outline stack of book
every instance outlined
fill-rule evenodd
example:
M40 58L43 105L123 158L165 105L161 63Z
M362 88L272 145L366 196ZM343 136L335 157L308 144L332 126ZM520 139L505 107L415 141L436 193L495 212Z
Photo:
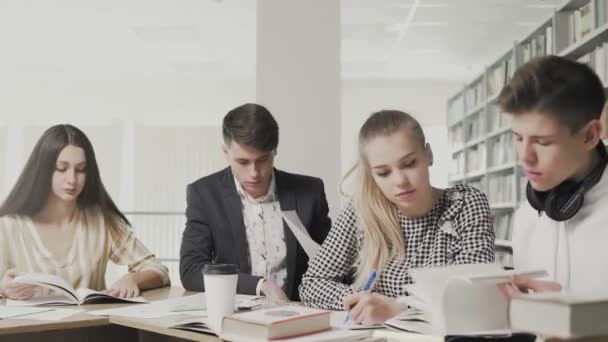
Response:
M283 305L269 305L258 310L237 313L223 318L221 334L213 331L208 325L205 317L187 319L169 328L219 336L224 340L247 342L272 341L276 340L300 342L358 341L363 342L376 341L368 330L359 330L341 329L330 326L330 311L311 308L295 304L287 304Z
M608 326L607 322L608 312L608 294L587 295L583 296L564 293L537 293L528 294L512 299L510 306L510 320L512 329L529 332L550 337L567 338L577 338L601 336L608 336Z

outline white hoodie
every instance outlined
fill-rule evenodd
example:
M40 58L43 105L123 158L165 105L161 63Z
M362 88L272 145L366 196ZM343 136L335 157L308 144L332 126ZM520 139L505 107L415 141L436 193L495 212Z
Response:
M586 193L583 206L579 212L571 219L563 222L558 222L551 219L544 214L539 217L538 211L532 208L527 201L522 204L515 214L512 239L513 245L513 261L515 269L546 269L549 274L548 280L553 280L562 285L563 290L575 294L608 293L608 168L607 166L600 181Z

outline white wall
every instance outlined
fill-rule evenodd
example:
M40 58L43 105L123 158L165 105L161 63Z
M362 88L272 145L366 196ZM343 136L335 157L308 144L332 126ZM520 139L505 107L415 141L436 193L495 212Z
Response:
M339 206L337 183L339 179L340 155L340 6L339 0L258 0L258 6L256 86L257 99L261 104L268 105L271 112L275 113L281 129L277 166L287 171L320 177L324 180L326 195L331 213L335 213Z
M142 125L194 127L207 126L220 127L222 118L229 109L244 102L255 100L255 84L253 80L231 81L203 80L171 77L156 79L91 80L63 78L44 79L32 76L21 80L0 79L0 124L8 126L15 137L7 157L10 162L3 165L5 177L1 181L5 193L15 180L40 133L51 125L59 123L73 123L84 128L92 140L102 140L102 135L94 133L92 127L101 126L121 137L127 124ZM94 145L101 163L102 173L106 168L108 177L103 177L113 194L119 195L120 181L112 176L112 169L121 168L120 155L124 141L103 139L100 143ZM134 204L120 198L115 198L127 210L131 210ZM161 144L165 138L168 143L174 142L171 137L159 135L156 141ZM220 153L220 132L218 127L216 154ZM24 129L27 133L19 137L14 130Z
M0 28L15 34L0 34L0 40L7 52L0 57L0 198L12 187L33 145L43 130L56 123L72 123L82 128L93 141L105 185L122 210L183 210L185 206L185 185L193 180L225 165L220 152L220 126L222 118L228 110L243 103L256 101L255 49L256 33L254 8L236 11L214 4L192 11L164 2L142 9L139 2L99 10L84 4L66 11L67 6L33 7L21 6L16 2L2 11ZM356 156L356 133L368 114L382 108L404 109L419 118L435 150L436 162L431 174L433 182L440 186L447 183L447 139L444 126L446 98L462 86L456 83L420 81L339 80L339 6L334 0L324 12L326 26L317 28L316 35L326 34L323 47L329 55L324 57L309 46L301 58L325 58L330 62L319 72L333 77L324 79L320 90L312 77L296 88L274 89L277 93L305 92L307 88L323 92L322 97L302 97L313 104L286 115L270 106L284 130L279 160L292 171L313 174L324 177L330 203L335 201L340 176ZM184 217L167 220L146 220L141 218L133 220L135 230L144 243L160 257L176 258ZM294 37L310 38L308 20L303 16L305 30L291 31ZM325 157L315 166L312 161L321 150ZM309 76L304 69L290 79ZM201 20L201 13L210 13L211 20ZM214 56L225 64L207 63ZM293 105L286 97L280 104L287 107ZM187 36L167 38L184 30ZM233 63L237 58L245 58L247 63ZM176 268L172 268L172 279L177 280ZM306 141L314 138L315 145L311 148ZM301 67L293 63L282 66L296 68ZM190 159L197 150L205 152ZM247 70L233 70L236 64ZM307 16L318 15L311 9ZM256 2L245 2L252 8Z
M389 80L342 80L342 127L341 150L341 162L342 176L353 165L357 157L357 137L359 129L367 117L373 112L383 109L396 109L405 111L413 115L421 124L434 153L434 164L431 168L430 175L432 184L439 187L447 187L450 156L447 136L446 119L446 101L462 87L461 82L445 81Z
M103 180L112 197L123 211L185 211L185 192L187 184L226 165L221 150L221 120L228 110L242 103L255 101L255 80L225 81L179 77L99 80L70 77L48 78L41 74L15 79L0 78L0 195L2 199L14 184L34 144L46 128L56 123L73 123L84 131L93 143ZM179 248L185 220L184 215L168 216L130 216L135 232L145 245L161 259L174 259L179 257ZM108 283L124 273L125 269L110 264L107 275ZM173 283L179 285L178 262L167 262Z

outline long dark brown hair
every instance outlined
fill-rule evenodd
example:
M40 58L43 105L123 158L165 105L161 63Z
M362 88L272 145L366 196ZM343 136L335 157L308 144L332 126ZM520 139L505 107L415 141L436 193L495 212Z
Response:
M77 205L80 209L84 209L96 207L100 209L106 223L111 227L115 227L122 222L130 227L130 222L117 207L107 192L102 182L94 151L91 142L81 130L72 125L66 124L59 124L51 127L45 131L37 142L31 154L15 185L0 208L0 216L11 215L33 216L40 212L46 204L52 189L52 176L56 168L57 159L60 153L66 146L71 145L82 148L85 152L86 164L86 181L83 189L77 199Z

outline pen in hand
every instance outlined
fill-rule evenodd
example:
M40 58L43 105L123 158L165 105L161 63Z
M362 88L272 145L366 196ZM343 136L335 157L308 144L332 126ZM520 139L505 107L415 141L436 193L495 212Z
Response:
M366 282L360 292L360 293L364 293L368 292L371 288L374 281L376 277L376 270L372 270ZM350 316L347 312L347 315L344 321L344 325L345 324L350 320Z

